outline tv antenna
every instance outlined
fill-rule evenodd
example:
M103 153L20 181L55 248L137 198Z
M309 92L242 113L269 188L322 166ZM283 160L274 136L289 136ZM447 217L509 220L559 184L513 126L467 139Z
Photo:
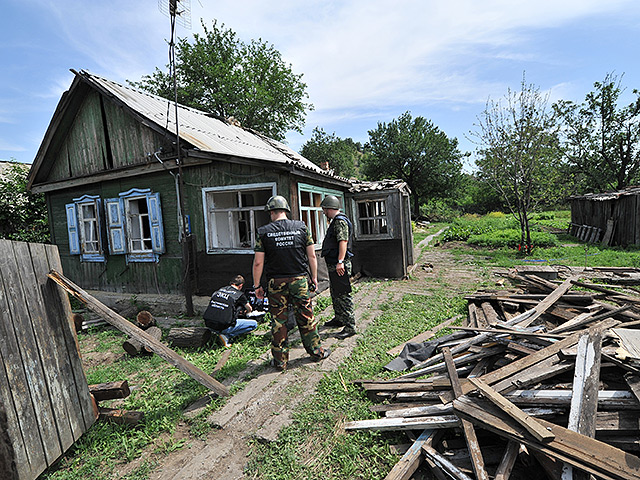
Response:
M172 18L172 25L174 21L174 18L177 24L186 29L191 29L191 0L158 0L158 9L164 14Z
M171 32L169 44L169 72L172 79L174 99L176 161L178 174L173 176L176 184L178 215L178 222L180 230L179 240L182 244L183 284L186 306L187 316L194 316L192 296L192 271L191 267L192 247L192 238L189 217L185 209L183 169L183 162L181 156L180 137L178 115L178 95L176 74L175 47L175 37L176 23L187 29L191 29L191 7L190 0L158 0L158 5L161 12L169 17L171 21ZM169 104L167 114L167 126L169 121Z

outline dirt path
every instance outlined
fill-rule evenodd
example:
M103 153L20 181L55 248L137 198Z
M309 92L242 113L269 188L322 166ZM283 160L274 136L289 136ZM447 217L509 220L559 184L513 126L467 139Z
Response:
M298 405L314 392L324 373L335 369L351 353L360 336L355 336L341 341L332 336L338 330L321 327L320 332L324 344L333 350L331 356L320 363L312 363L301 345L291 349L291 358L288 371L281 373L269 368L249 381L243 390L230 398L224 407L210 416L207 420L219 428L212 430L206 440L188 439L188 446L160 459L160 464L150 476L151 480L187 480L221 478L228 480L245 478L243 473L250 451L250 442L255 439L265 442L276 440L279 430L292 422L292 413ZM354 298L357 308L358 330L363 331L381 312L378 307L391 298L400 298L405 292L428 295L432 289L446 285L455 290L464 291L479 279L477 268L465 259L457 260L444 248L429 249L416 257L418 262L410 280L395 281L389 286L378 281L361 280ZM271 353L267 352L248 368L249 372L258 368L268 360ZM322 322L331 318L332 312L330 307L320 315ZM179 425L177 435L188 435L186 425ZM126 466L129 471L144 460L140 459Z

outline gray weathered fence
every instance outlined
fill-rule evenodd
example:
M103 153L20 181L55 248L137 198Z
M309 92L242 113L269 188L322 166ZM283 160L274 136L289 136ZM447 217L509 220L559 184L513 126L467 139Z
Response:
M57 246L0 240L0 403L6 415L6 429L9 445L0 445L4 454L0 456L0 474L5 478L34 479L61 456L95 421L93 406L77 348L77 341L71 322L71 312L68 296L46 275L51 269L62 270Z

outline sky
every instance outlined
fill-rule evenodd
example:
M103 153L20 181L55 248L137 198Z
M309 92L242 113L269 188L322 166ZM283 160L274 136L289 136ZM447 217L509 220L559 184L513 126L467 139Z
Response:
M636 0L390 0L235 0L231 2L191 0L191 29L178 26L177 36L190 38L215 19L232 30L246 43L259 38L275 46L295 74L302 74L314 110L308 113L304 133L287 133L287 144L297 152L317 127L336 136L364 143L379 123L388 123L405 112L428 119L450 138L457 138L461 152L472 152L474 127L488 100L502 99L510 89L518 91L523 78L549 95L549 103L562 99L582 102L596 81L602 81L608 72L622 76L623 100L631 101L633 88L640 88L640 64L637 53L640 36L640 3ZM0 159L32 163L63 92L71 86L74 71L83 69L125 85L168 64L169 18L159 8L158 0L3 0L0 18L0 56L4 64L0 69ZM465 168L473 169L471 156Z

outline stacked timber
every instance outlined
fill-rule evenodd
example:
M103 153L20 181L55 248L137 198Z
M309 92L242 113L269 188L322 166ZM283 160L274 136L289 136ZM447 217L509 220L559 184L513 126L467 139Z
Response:
M460 326L452 326L456 318L445 323L454 334L438 337L438 331L424 332L416 341L423 342L420 347L406 345L402 353L413 351L429 352L428 358L406 363L407 372L392 380L361 380L357 382L377 404L371 407L381 418L350 422L345 425L346 430L405 431L412 442L386 479L410 479L418 468L430 470L434 478L475 479L546 479L595 478L632 480L640 477L640 295L632 290L594 284L573 276L559 282L515 272L511 277L519 288L493 292L478 292L468 296L468 314ZM398 347L389 352L398 355ZM403 365L395 361L388 365Z

